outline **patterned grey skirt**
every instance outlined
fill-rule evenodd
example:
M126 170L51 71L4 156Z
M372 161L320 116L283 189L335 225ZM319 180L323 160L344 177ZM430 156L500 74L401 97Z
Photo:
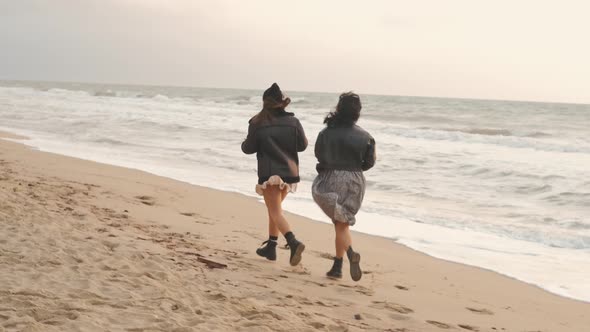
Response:
M362 171L327 170L320 173L313 182L312 191L313 198L326 215L334 221L347 223L351 226L355 225L356 220L355 216L360 208L364 197L366 185L366 181Z

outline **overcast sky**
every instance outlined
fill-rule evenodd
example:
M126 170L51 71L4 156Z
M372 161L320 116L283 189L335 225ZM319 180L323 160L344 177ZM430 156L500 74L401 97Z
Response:
M47 80L215 87L264 88L275 80L286 90L339 92L353 89L361 93L579 102L590 103L590 6L587 1L493 0L332 1L328 0L291 1L264 0L0 0L0 79Z

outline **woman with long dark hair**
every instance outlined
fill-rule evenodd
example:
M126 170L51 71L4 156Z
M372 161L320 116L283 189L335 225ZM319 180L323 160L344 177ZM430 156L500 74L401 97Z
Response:
M258 255L273 261L276 260L276 249L279 232L283 234L291 251L289 263L293 266L299 264L305 245L296 239L283 213L282 202L289 192L295 192L299 178L299 165L298 153L306 149L308 142L303 129L299 121L293 114L285 110L291 99L285 97L278 85L275 83L263 93L263 109L249 121L248 135L241 147L243 152L247 154L256 153L258 164L258 183L256 187L256 192L263 196L268 211L269 223L269 237L267 241L263 242L263 246L256 251Z
M349 227L354 225L356 221L356 215L360 208L364 197L366 184L363 172L368 170L374 166L376 159L375 141L371 135L356 124L360 116L362 106L359 95L349 92L340 95L335 111L328 114L324 121L326 127L319 133L315 147L315 154L318 160L317 168L318 174L313 183L312 192L314 200L328 217L330 217L335 227L335 245L336 253L332 268L326 275L331 278L342 278L342 271L343 257L346 252L349 261L351 278L355 281L361 280L362 274L360 263L360 254L352 250L352 242Z

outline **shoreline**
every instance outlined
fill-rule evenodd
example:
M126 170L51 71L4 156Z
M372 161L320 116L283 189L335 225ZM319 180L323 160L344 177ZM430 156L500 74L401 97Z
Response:
M435 258L389 239L355 232L355 245L363 256L363 268L367 272L359 283L353 283L347 276L341 281L330 281L323 276L328 267L334 239L330 225L288 213L288 217L298 235L307 245L302 266L291 268L286 261L287 252L279 250L279 261L272 263L261 259L252 252L264 238L267 214L255 198L198 186L144 172L33 150L22 144L0 139L0 178L1 212L0 263L2 267L0 293L7 311L0 307L0 326L9 332L29 325L47 331L68 329L101 330L114 327L192 330L196 329L229 330L348 330L439 331L443 329L482 331L581 331L590 324L590 304L550 293L538 287L492 271ZM194 260L197 254L226 264L228 269L210 270ZM38 246L22 245L33 242Z

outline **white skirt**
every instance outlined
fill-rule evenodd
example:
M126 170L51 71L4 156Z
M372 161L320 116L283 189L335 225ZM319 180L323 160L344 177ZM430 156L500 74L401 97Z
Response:
M279 186L279 187L281 191L286 190L287 190L292 193L296 192L297 187L297 183L289 184L283 181L281 177L277 175L272 175L268 180L261 184L257 184L255 188L256 192L260 195L263 195L264 191L269 185L271 186L275 186L275 185Z

